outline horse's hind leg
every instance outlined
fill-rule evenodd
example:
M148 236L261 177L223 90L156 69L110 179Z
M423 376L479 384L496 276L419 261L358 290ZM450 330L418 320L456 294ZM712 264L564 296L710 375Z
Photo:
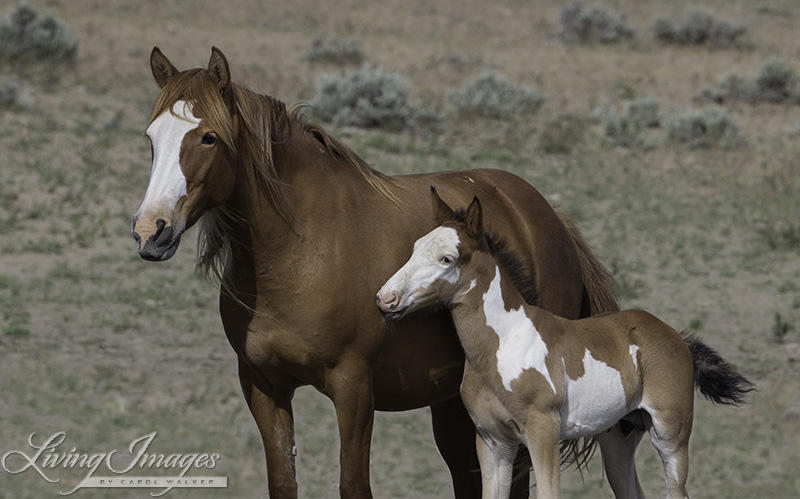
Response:
M651 412L653 425L650 431L651 442L658 452L662 462L665 474L667 489L667 499L686 499L688 495L685 487L688 476L689 460L689 437L691 432L692 422L691 411L688 416L682 411Z
M617 499L644 499L645 496L640 485L635 465L635 451L643 436L645 431L634 430L626 436L622 431L619 422L609 430L597 435L601 450L605 472L610 485Z
M295 472L294 427L291 399L293 395L293 390L279 390L274 386L266 386L262 383L257 383L255 375L245 363L239 360L239 376L243 394L260 432L266 456L269 497L297 498L297 485Z

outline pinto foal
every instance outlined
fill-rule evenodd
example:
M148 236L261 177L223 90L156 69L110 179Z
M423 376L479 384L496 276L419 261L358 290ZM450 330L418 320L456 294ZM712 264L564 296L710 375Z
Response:
M647 312L631 310L576 320L565 320L540 308L526 304L503 265L497 263L484 235L481 205L476 197L463 215L458 216L432 191L439 227L416 241L411 259L388 280L377 295L378 306L388 319L397 319L414 310L441 302L449 307L467 359L460 394L478 430L478 454L483 480L483 498L508 497L512 479L513 461L520 442L530 450L539 498L560 497L559 440L598 435L608 479L617 497L644 497L635 471L634 452L646 429L664 465L668 498L688 498L685 487L688 473L688 445L693 419L693 391L696 383L704 395L719 403L738 404L752 385L695 337L682 335Z

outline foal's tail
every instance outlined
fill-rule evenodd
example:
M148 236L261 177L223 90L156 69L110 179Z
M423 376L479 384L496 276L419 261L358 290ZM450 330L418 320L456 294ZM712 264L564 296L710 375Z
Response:
M693 361L695 385L703 395L714 403L728 405L739 405L745 402L744 395L756 389L752 383L743 376L735 371L717 352L702 342L698 336L684 330L681 335L688 347Z
M581 318L605 312L618 311L619 307L616 293L614 288L615 284L610 272L596 257L573 221L563 213L556 211L574 243L579 257L584 289L583 303L581 309Z

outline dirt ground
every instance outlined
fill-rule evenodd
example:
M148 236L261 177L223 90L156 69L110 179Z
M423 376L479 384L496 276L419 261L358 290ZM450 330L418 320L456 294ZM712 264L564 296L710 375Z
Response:
M217 454L214 468L192 469L186 475L227 477L226 489L172 489L165 497L262 497L267 493L264 458L258 433L238 388L235 357L220 324L215 286L194 273L194 244L189 233L175 258L157 265L140 260L130 236L131 215L139 205L148 181L150 154L144 131L157 90L147 62L152 46L159 46L180 69L206 65L212 45L226 52L235 81L291 104L312 100L319 75L345 71L344 66L307 61L313 38L320 36L358 39L369 65L404 75L411 84L410 100L441 109L442 130L429 134L325 126L381 172L396 174L482 166L506 169L524 177L577 222L602 261L614 272L624 307L645 308L678 328L692 328L758 386L748 405L738 408L716 407L698 397L689 490L698 497L800 497L800 105L736 102L723 104L740 131L736 146L692 149L667 141L665 126L655 129L647 147L622 148L605 138L600 111L644 96L658 99L665 121L685 110L707 106L701 95L727 74L755 77L767 61L779 59L800 70L800 6L789 0L710 0L702 5L710 14L748 26L743 45L734 48L676 47L655 42L651 26L657 17L680 19L695 2L679 1L657 6L631 0L604 1L603 6L626 15L637 36L621 44L566 45L558 37L558 13L569 1L339 1L335 2L236 0L230 2L54 0L30 3L68 24L79 43L75 65L0 64L0 83L13 79L26 95L20 105L0 109L0 465L0 498L52 498L75 487L89 473L86 465L55 465L38 472L24 461L55 435L65 440L50 451L63 457L117 452L117 470L138 440L156 431L149 450L166 455ZM434 446L427 409L376 415L371 467L373 492L377 498L434 498L452 496L448 473ZM338 493L338 437L331 402L307 387L295 399L300 497L335 497ZM502 121L458 118L448 112L448 93L490 68L547 96L539 114ZM611 497L597 456L587 473L563 472L565 497ZM663 494L663 475L655 451L644 441L636 460L644 488L653 497ZM547 152L543 136L564 115L582 124L566 152ZM79 489L80 497L136 498L164 489Z

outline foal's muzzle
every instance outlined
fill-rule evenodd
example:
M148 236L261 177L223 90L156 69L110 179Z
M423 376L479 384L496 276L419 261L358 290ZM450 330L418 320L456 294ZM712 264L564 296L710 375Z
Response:
M402 299L399 293L395 291L393 291L382 294L379 293L376 297L376 302L378 307L386 319L391 320L398 320L404 316L407 310L407 307L401 305Z

